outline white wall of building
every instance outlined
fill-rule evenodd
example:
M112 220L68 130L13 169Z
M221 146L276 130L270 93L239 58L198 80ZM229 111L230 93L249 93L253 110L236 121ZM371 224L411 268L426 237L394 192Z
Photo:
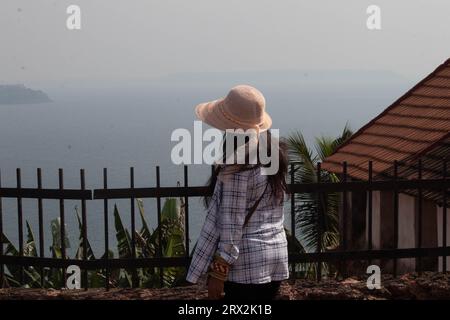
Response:
M443 227L442 229L443 221L443 208L438 206L437 209L437 213L438 235L438 245L442 247L443 239ZM446 228L447 232L446 237L446 245L450 247L450 210L448 207L447 210L447 224ZM446 270L450 272L450 257L447 257L447 266ZM439 257L439 271L442 271L442 257Z
M399 194L398 248L413 248L417 247L416 238L416 199L412 196L404 194ZM378 191L372 191L372 241L374 249L381 249L381 238L383 234L383 221L380 221L381 213L381 193ZM415 258L406 258L397 260L398 266L398 270L400 273L415 272L416 263ZM442 226L442 207L436 206L437 240L438 246L442 246L442 235L443 231ZM450 207L447 210L447 246L450 246ZM447 271L450 271L450 255L447 259ZM438 266L440 271L442 271L442 257L440 257ZM367 238L368 236L368 232L366 232ZM429 215L426 216L429 220Z
M398 248L412 248L416 247L416 243L415 232L416 228L415 217L415 198L411 196L404 194L399 194L399 201L398 242ZM398 269L401 273L414 271L416 264L414 258L406 258L398 260Z

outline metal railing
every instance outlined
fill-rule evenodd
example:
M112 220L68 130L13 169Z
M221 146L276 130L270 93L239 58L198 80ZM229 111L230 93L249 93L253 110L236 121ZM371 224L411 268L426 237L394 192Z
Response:
M19 247L17 256L6 255L2 243L0 247L0 284L4 283L5 265L20 266L22 284L24 268L31 266L41 269L41 273L44 268L66 268L71 265L78 265L83 273L83 287L89 287L86 270L105 269L105 287L109 288L110 271L114 269L132 269L152 267L161 269L169 267L186 267L190 264L189 227L189 199L193 197L202 197L213 193L209 187L201 186L188 186L188 167L184 166L184 185L175 187L160 187L160 168L156 166L156 187L136 188L134 184L134 169L130 167L130 179L128 188L108 188L108 176L107 169L103 169L103 189L87 189L85 183L85 171L80 169L80 189L64 189L63 169L59 169L59 187L55 189L47 189L42 186L42 170L37 168L37 188L23 188L21 182L21 170L17 169L16 175L17 185L13 188L2 186L0 177L0 236L5 232L2 198L12 198L17 200L17 211L18 225L17 231ZM442 175L438 178L422 179L422 166L419 160L417 167L418 172L416 179L403 179L398 176L398 162L393 163L393 175L387 179L374 180L371 161L368 165L367 170L368 176L366 181L353 181L348 178L346 162L342 163L342 172L339 182L323 182L321 164L317 166L316 183L301 183L296 181L296 164L291 164L288 188L291 194L311 193L318 196L333 192L341 194L341 217L344 226L348 226L348 195L355 191L367 193L368 211L360 214L367 214L367 224L368 236L365 250L350 250L347 231L340 233L340 244L337 250L328 251L321 245L324 211L322 200L318 202L317 214L318 246L316 252L304 253L289 252L289 261L295 274L295 265L305 263L315 263L317 267L317 279L322 280L322 263L342 263L342 261L363 260L370 262L377 259L385 259L394 260L393 275L397 274L397 259L406 258L418 258L418 271L421 271L421 259L425 257L442 257L442 271L447 270L446 257L450 255L450 248L447 244L447 214L450 183L445 159L442 165ZM132 256L128 258L109 258L110 243L109 226L110 218L108 201L114 199L130 199L130 216L131 230L135 231L135 200L139 198L156 198L158 227L161 223L161 198L180 197L184 199L185 213L184 218L186 255L182 257L163 257L160 232L155 257L149 258L138 258L136 254L136 239L133 231L131 236ZM65 200L80 200L83 238L82 260L68 258L64 241L61 241L61 259L45 257L44 250L44 232L43 220L44 216L42 200L59 200L60 236L65 240ZM372 230L373 225L372 196L373 191L391 191L394 197L394 248L374 249ZM418 205L417 236L417 246L412 248L398 248L399 230L399 193L405 190L414 190ZM442 245L426 249L422 244L423 200L424 189L438 195L438 205L442 206ZM86 201L103 200L103 212L104 258L88 260L87 253L87 245L88 215ZM39 252L36 257L24 256L24 240L22 200L27 198L37 199L38 209L38 225ZM296 209L296 199L293 195L290 199L291 232L293 237L297 237L296 230L296 215L301 214ZM8 232L12 231L8 226Z

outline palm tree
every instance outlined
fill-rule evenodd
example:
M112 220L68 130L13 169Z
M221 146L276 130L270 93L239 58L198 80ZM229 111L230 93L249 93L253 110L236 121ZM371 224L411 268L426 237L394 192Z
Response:
M296 227L298 231L300 244L304 247L306 252L315 252L336 249L339 245L339 218L338 214L339 204L339 193L335 192L317 194L307 193L295 194L295 211ZM338 138L332 138L323 136L315 139L314 147L310 148L307 144L301 132L296 132L290 135L287 139L290 161L296 163L294 167L294 177L296 183L313 183L318 182L317 164L329 156L343 143L353 134L347 124ZM336 182L340 179L335 174L322 171L320 176L321 182ZM308 266L310 276L315 273L315 264ZM320 204L324 215L318 216ZM324 264L323 270L327 270L328 266ZM319 227L322 232L319 237Z

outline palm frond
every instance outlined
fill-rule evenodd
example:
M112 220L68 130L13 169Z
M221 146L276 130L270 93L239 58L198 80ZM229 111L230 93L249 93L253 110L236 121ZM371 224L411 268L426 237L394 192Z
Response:
M317 252L320 240L320 247L323 251L332 250L339 246L339 209L340 197L339 193L331 192L318 194L308 193L295 194L295 206L294 210L295 214L296 227L299 231L298 238L302 246L306 252ZM347 124L343 130L340 136L336 138L324 137L315 138L314 152L308 146L303 136L300 132L296 132L290 135L287 140L290 159L297 162L295 169L294 175L296 183L313 183L318 181L317 165L319 161L323 161L328 157L334 153L336 149L350 137L352 132ZM339 178L334 174L322 170L320 178L322 182L338 182ZM304 265L302 270L309 275L317 271L317 264L312 264L308 265ZM323 264L323 270L331 270L332 266L327 264ZM324 214L320 219L319 215L319 211ZM318 234L320 229L322 232L319 238Z

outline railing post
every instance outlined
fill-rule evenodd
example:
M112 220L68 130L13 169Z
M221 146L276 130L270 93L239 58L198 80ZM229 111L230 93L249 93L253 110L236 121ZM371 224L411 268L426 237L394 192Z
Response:
M447 245L447 192L448 192L444 182L443 192L442 199L443 197L442 210L442 247L446 247ZM442 176L443 179L445 183L445 181L447 177L447 160L445 157L443 160L442 171L443 169ZM445 274L447 270L447 256L445 253L442 258L442 270Z
M83 241L82 246L83 244L83 260L86 261L88 260L87 253L87 219L86 204L86 200L82 199L84 200L81 200L82 212L82 225ZM85 190L85 170L81 168L80 173L80 178L81 190ZM83 273L83 279L85 290L87 290L89 286L88 279L88 270L84 268Z
M393 245L396 250L398 247L398 232L399 224L398 226L399 214L399 198L397 186L398 174L398 162L396 159L394 162L394 175L393 179L394 183L394 233L394 243ZM393 260L393 276L396 277L397 275L397 260L395 257Z
M323 211L322 200L323 194L320 190L317 193L318 202L317 215L317 253L321 254L322 250L322 245L323 231L322 227L323 223ZM319 259L317 267L317 281L320 281L322 278L322 261ZM317 165L317 182L321 184L321 164L320 161Z
M340 232L340 250L344 252L347 248L347 235L348 229L347 223L348 199L348 195L347 190L345 187L342 192L342 226ZM344 161L342 164L341 183L347 183L347 162ZM344 271L347 264L346 260L339 262L339 269L343 276L345 276L347 272Z
M136 233L135 224L135 198L131 197L130 201L131 229L131 236L132 258L136 260L136 246L135 231ZM132 272L132 287L134 288L139 286L138 282L137 269L133 267ZM130 188L134 190L134 168L130 166Z
M157 255L159 259L163 256L162 245L162 234L161 230L162 226L161 215L161 198L158 194L157 199L157 209L158 229L159 229L158 234L158 243L157 250L158 248ZM160 185L160 168L158 165L156 168L156 186L158 191L159 191ZM164 286L163 285L163 268L161 267L159 268L160 282L160 287Z
M19 249L19 256L23 257L24 253L23 242L23 219L22 204L22 200L21 196L18 196L17 199L18 222L18 227ZM18 168L16 169L16 173L17 189L20 190L21 188L21 170L22 169ZM19 279L21 287L23 284L24 286L24 268L21 264L20 269L20 274Z
M291 212L290 211L291 219L291 236L294 242L296 239L296 231L295 210L295 193L291 192L290 196L290 200ZM290 171L291 169L290 176L290 182L292 187L295 183L295 164L291 162L290 167ZM292 266L292 272L294 280L296 277L296 264L292 262L291 268Z
M423 210L422 187L420 183L418 189L417 209L418 229L417 236L418 248L422 248L422 236ZM419 276L422 272L422 258L418 256L417 261L417 270L419 274ZM423 160L419 159L418 164L418 179L421 180L422 178L422 161Z
M190 254L189 233L189 197L185 195L184 200L184 207L185 219L184 223L185 239L185 245L186 255L188 258ZM184 167L184 187L188 189L188 168L186 164Z
M0 257L2 257L4 253L3 248L3 211L2 202L2 198L0 195ZM0 288L3 288L4 286L4 267L3 263L0 263ZM1 170L0 173L0 188L2 187L1 178Z
M39 255L42 259L45 255L44 250L44 236L43 215L43 202L42 197L38 197L38 208L39 240ZM38 190L42 190L42 173L41 168L37 168L37 184ZM44 268L41 267L40 270L41 283L41 287L44 288L45 284L44 273Z
M348 201L347 197L348 195L347 190L348 189L344 188L343 195L342 216L343 214L342 221L343 228L342 233L342 246L343 250L347 250L347 235L348 229L347 231L348 225L347 221ZM343 163L342 181L343 183L347 183L347 163L345 160Z
M65 230L65 216L64 199L62 196L59 202L60 216L60 226L61 248L61 256L63 260L66 259L66 245L65 241L66 237ZM59 181L59 189L61 192L64 188L63 170L61 167L58 171ZM63 289L66 285L66 273L63 267L62 269L62 287Z
M109 281L110 283L110 272L108 264L109 256L109 229L108 208L108 200L106 197L103 202L104 206L104 229L105 251L104 255L105 265L105 286L106 290L109 290L110 286ZM103 168L103 189L107 189L108 185L107 174L107 168Z
M368 182L369 186L368 195L368 250L372 250L373 248L373 229L372 231L373 225L372 227L373 221L373 198L372 200L373 194L372 190L373 170L373 162L369 160L368 167ZM371 259L368 260L368 265L371 265Z

